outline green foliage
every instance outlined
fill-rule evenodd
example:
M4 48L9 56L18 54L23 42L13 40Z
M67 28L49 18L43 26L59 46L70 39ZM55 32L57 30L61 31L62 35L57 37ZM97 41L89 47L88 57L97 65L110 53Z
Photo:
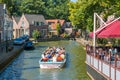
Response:
M40 35L40 32L38 30L34 30L32 33L32 36L36 41L37 39Z
M108 42L108 40L106 39L102 39L98 38L97 41L98 44L102 44L106 45Z
M117 16L116 17L120 16L120 8L119 3L120 5L120 0L77 0L77 2L70 2L70 0L0 0L0 2L5 3L7 4L7 8L10 15L19 15L19 16L23 13L36 14L40 14L44 15L46 19L61 19L70 20L74 26L77 26L77 28L82 28L80 29L85 30L92 31L93 29L93 16L94 12L98 13L100 16L101 14L105 21L106 20L108 15L112 15L113 13Z
M56 26L57 28L56 27L58 35L60 35L60 24L58 22Z
M118 46L120 43L120 39L118 39L117 42Z
M70 1L68 0L43 0L45 3L45 12L46 16L45 17L49 19L52 19L50 18L55 19L63 19L68 20L69 10L67 9L69 9L68 5L65 5Z
M71 36L66 33L64 33L64 38L69 38L67 37Z
M119 16L120 16L120 8L119 3L120 5L120 0L78 0L78 1L74 3L75 2L71 2L68 4L69 8L70 15L69 18L73 25L77 25L77 27L82 29L83 30L87 29L88 31L92 31L93 29L93 16L94 12L99 13L97 14L102 15L103 19L106 20L107 20L108 15L116 14L114 15Z
M9 14L12 15L20 15L21 11L20 13L20 8L19 8L21 4L22 0L1 0L2 3L5 3Z
M23 13L36 14L40 14L45 15L43 16L47 19L63 19L68 20L69 10L68 4L67 6L66 4L71 0L1 0L2 2L7 4L7 8L11 16L12 15L19 15L19 16Z
M30 15L30 13L35 14L39 14L43 13L45 6L44 7L44 2L41 0L25 0L21 3L20 10L21 8L21 12L25 13L29 13Z

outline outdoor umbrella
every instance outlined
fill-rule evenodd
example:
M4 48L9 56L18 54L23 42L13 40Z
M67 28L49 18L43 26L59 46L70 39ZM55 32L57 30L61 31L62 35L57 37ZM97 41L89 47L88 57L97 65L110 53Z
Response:
M96 30L95 34L98 35L104 28L105 27L100 27ZM89 33L89 37L93 38L93 34L95 33L91 32Z
M97 36L99 38L119 38L120 36L120 21L118 20L109 25L98 33Z

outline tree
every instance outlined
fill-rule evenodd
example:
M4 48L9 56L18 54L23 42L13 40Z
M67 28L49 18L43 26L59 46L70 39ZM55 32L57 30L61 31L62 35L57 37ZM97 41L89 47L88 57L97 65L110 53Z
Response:
M73 25L78 27L79 28L83 29L81 30L85 30L87 29L88 31L92 31L93 29L93 16L94 12L99 13L97 14L102 15L103 18L106 22L108 15L112 15L113 13L117 16L120 16L120 9L119 11L120 6L117 4L120 4L120 1L118 0L112 1L114 0L78 0L78 1L74 3L75 2L71 2L67 5L69 5L69 10L70 14L69 18Z
M57 23L56 28L57 26L57 31L59 37L60 34L60 23Z
M5 3L7 4L7 8L11 16L12 15L16 15L20 16L22 13L35 14L40 14L45 15L43 16L47 19L64 19L68 21L69 9L68 5L65 5L71 0L0 0L1 1L3 2L1 3Z
M1 2L6 4L8 12L10 15L20 15L21 11L20 13L20 7L22 0L1 0Z
M20 10L21 8L21 12L25 13L34 14L43 14L44 12L44 7L45 9L44 3L46 3L41 0L25 0L21 3Z
M35 40L36 42L37 40L40 35L40 33L37 29L33 31L32 36Z
M66 4L69 3L70 0L43 0L45 3L45 14L46 14L45 18L49 19L53 18L51 19L64 19L68 21L69 9L68 5Z

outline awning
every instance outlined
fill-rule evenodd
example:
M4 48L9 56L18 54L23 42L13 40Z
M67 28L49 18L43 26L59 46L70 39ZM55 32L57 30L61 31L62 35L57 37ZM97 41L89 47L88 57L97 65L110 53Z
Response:
M99 38L116 38L120 37L120 21L118 20L109 25L100 32L97 36Z
M97 29L95 33L98 39L99 38L116 38L120 37L120 21L118 20L117 20L113 22L104 27L101 27ZM89 36L92 37L93 37L93 32L90 32Z

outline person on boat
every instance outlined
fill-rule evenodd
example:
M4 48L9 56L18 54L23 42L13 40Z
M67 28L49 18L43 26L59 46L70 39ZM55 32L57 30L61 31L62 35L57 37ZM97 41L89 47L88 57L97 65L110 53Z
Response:
M63 47L62 46L61 51L64 55L65 53L65 48Z
M45 58L45 53L44 53L40 56L43 58Z
M56 48L56 52L59 52L60 50L60 48Z
M57 61L62 61L64 59L60 56L61 55L57 56Z
M49 59L53 57L52 56L49 52L47 55L47 59L48 57Z
M46 61L50 58L47 58L45 53L41 55L42 59L42 61Z
M59 56L63 59L65 59L65 55L63 54L62 54Z
M54 63L55 62L58 60L56 60L57 58L55 54L52 58Z

